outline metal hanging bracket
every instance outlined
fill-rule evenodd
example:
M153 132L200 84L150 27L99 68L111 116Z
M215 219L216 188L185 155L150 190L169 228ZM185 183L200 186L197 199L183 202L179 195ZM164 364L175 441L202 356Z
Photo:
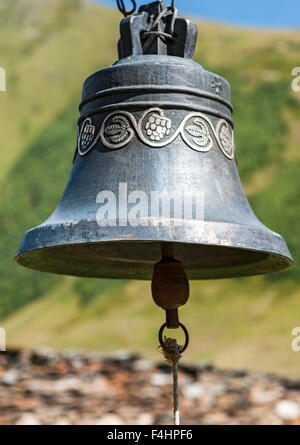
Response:
M119 59L146 54L167 55L193 59L197 36L197 26L189 20L183 17L178 16L177 9L173 6L167 6L163 1L157 1L147 5L141 6L136 14L124 18L120 24L120 31L121 37L118 45Z

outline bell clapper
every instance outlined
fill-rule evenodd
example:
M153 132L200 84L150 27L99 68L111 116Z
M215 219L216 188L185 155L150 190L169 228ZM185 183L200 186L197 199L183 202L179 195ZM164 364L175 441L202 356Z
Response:
M178 385L178 364L182 354L187 348L189 341L189 335L185 326L179 322L178 308L186 303L189 297L189 285L183 264L179 261L174 259L172 245L167 243L162 245L162 260L155 264L152 279L152 295L156 304L164 309L166 313L166 321L161 327L159 331L159 340L160 346L167 361L172 368L173 376L174 419L174 425L180 425L179 408ZM172 329L182 328L185 335L185 342L183 346L178 345L176 339L168 338L163 335L165 328Z

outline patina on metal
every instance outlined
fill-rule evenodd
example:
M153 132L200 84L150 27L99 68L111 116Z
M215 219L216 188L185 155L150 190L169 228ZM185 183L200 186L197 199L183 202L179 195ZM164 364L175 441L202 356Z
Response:
M291 256L282 237L265 227L254 214L243 191L238 173L235 155L230 88L228 82L216 74L207 71L193 60L197 34L196 25L189 20L179 16L175 8L166 6L160 1L140 8L137 13L122 20L120 28L119 59L115 64L88 77L84 84L78 124L78 140L71 176L56 210L44 223L25 234L16 257L16 262L30 268L53 273L92 277L151 279L154 265L161 260L161 249L170 249L172 257L183 263L188 279L207 279L262 274L284 270L292 264ZM187 218L179 225L172 205L168 219L145 215L137 226L130 225L121 203L120 184L126 184L128 194L142 190L149 198L152 191L165 191L174 193L191 192L204 195L204 218ZM97 215L100 205L97 195L102 191L110 191L116 198L116 219L106 226L100 225Z

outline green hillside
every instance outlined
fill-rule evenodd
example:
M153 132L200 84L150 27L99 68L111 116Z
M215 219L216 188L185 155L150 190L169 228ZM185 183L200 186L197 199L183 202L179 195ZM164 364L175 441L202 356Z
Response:
M0 283L0 325L6 328L9 345L70 347L87 348L108 351L112 349L131 348L156 357L156 332L164 315L152 302L149 283L59 277L30 271L15 265L12 261L23 233L44 220L56 206L70 173L76 138L76 125L82 82L90 73L115 61L120 16L118 12L81 0L0 0L0 65L7 70L7 93L0 93L0 137L2 152L0 167L1 196ZM180 315L191 332L192 342L186 357L195 358L206 357L223 366L242 364L256 369L296 374L300 372L300 355L290 350L292 328L300 325L300 290L298 278L300 273L299 231L300 209L299 203L300 181L300 94L291 90L291 69L299 65L300 31L256 31L200 22L196 60L207 69L217 72L229 80L232 86L237 154L242 181L255 212L264 223L285 237L295 260L295 266L285 273L264 277L191 283L191 299Z

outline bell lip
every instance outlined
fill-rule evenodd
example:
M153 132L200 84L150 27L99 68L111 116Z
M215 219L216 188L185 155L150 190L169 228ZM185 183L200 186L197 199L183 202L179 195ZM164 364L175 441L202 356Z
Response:
M232 274L227 273L213 276L206 275L204 272L197 276L197 272L199 272L200 268L195 271L186 270L187 275L189 280L205 280L226 279L264 275L285 272L293 266L294 262L292 258L278 253L276 254L272 252L264 252L254 249L234 247L235 246L226 246L229 249L237 250L238 249L250 252L262 253L266 255L264 260L255 262L255 264L260 264L265 263L268 259L273 258L282 259L286 265L275 270L273 270L258 272L234 273L234 268L232 268ZM102 243L89 242L85 243L67 244L47 247L34 249L23 253L17 254L14 258L15 263L31 270L58 275L73 276L85 278L119 279L140 280L144 281L151 280L151 276L146 277L136 276L127 276L126 273L117 277L112 273L110 274L79 274L55 271L50 271L24 264L19 260L34 252L56 249L62 247L71 247L83 245L85 246L89 245L102 244ZM121 244L132 243L132 241L123 240L121 241L105 241L104 243L116 244ZM221 249L225 246L216 245L199 244L196 246L216 247ZM173 244L179 244L192 245L192 243L174 241ZM168 241L160 240L156 243L171 243ZM148 241L142 241L142 243L154 243L150 240ZM216 268L213 273L219 271ZM154 268L155 261L153 261L153 266ZM244 265L245 269L248 265Z
M253 265L264 265L261 272L257 267L251 271L252 264L245 263L237 267L231 266L228 270L223 273L218 272L221 268L210 269L206 270L200 267L192 270L187 268L187 276L192 280L233 278L236 277L261 275L269 273L277 273L289 269L294 263L290 253L284 240L281 236L265 227L261 223L261 226L250 228L258 232L264 232L265 235L276 237L278 244L277 249L256 248L249 246L244 246L231 243L225 244L209 242L198 242L191 240L185 240L171 239L166 236L160 236L159 239L138 237L140 238L122 239L115 238L100 240L78 241L74 241L66 243L54 243L50 245L24 249L26 243L26 239L29 234L41 228L45 229L46 225L42 225L28 231L24 236L19 249L14 259L14 261L18 264L31 269L61 275L65 275L86 277L111 278L146 280L151 279L149 273L145 278L138 273L134 276L125 274L119 276L115 276L112 269L112 273L101 274L101 265L99 265L99 273L95 274L79 273L64 271L51 271L26 264L22 260L29 256L34 252L39 252L66 247L76 247L92 245L125 244L153 244L170 243L176 245L201 247L224 248L264 254L266 256L262 260L253 262ZM232 226L243 226L243 225L223 223ZM277 267L274 267L274 260L277 260ZM153 265L155 264L156 260L154 260Z

